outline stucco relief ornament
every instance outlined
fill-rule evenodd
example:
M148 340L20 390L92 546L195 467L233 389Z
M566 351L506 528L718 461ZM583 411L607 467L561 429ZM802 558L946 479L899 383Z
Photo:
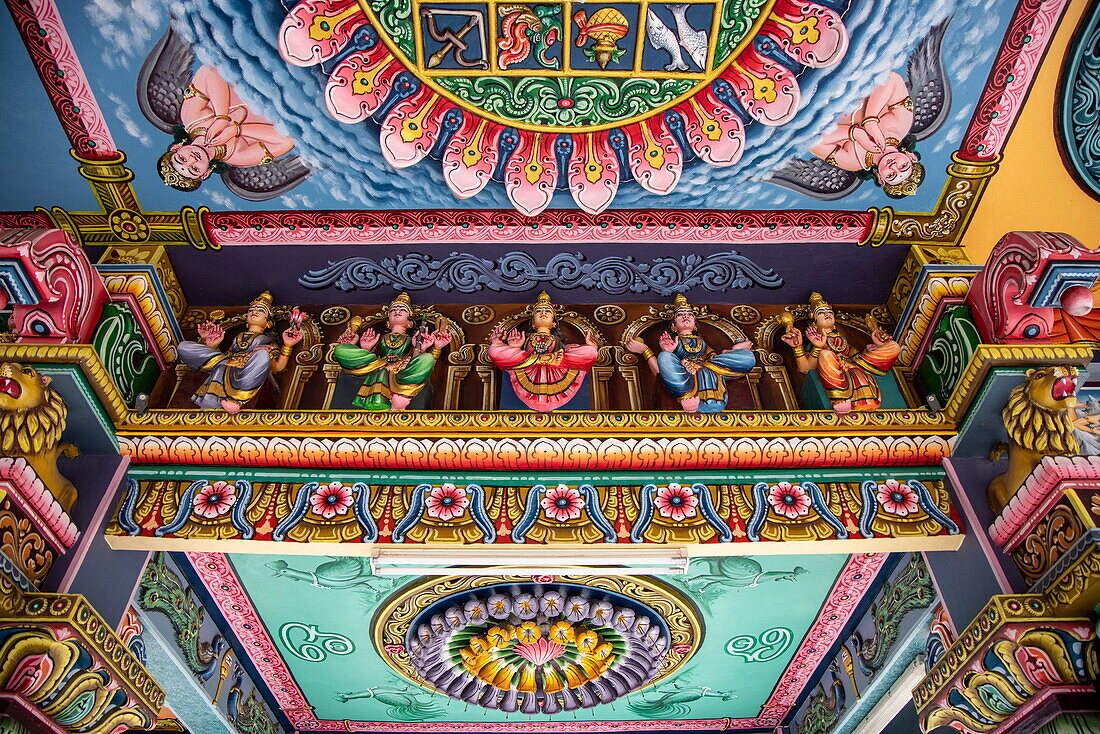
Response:
M544 290L530 310L530 332L513 329L506 331L500 324L491 331L488 352L489 360L507 373L517 397L533 410L548 412L564 405L580 390L588 373L597 360L599 343L594 332L589 329L584 332L584 344L567 344L558 328L559 310Z
M797 369L803 374L815 371L835 411L842 414L857 411L877 410L881 406L882 394L875 377L888 374L900 354L900 346L868 314L867 325L871 333L871 342L861 350L854 348L838 328L834 308L816 291L809 296L809 311L811 323L805 331L805 338L811 343L808 351L803 345L803 332L794 327L793 315L786 313L780 317L786 328L781 338L794 352Z
M386 162L398 169L414 165L430 155L438 156L447 185L458 199L471 198L493 181L501 182L515 209L534 217L548 207L562 180L582 210L598 214L611 204L623 178L631 178L651 193L667 194L677 186L686 161L692 156L719 167L735 164L746 149L746 124L783 125L793 120L802 100L795 74L804 69L836 66L847 50L849 36L839 13L811 0L725 0L679 7L671 4L631 4L566 12L567 5L525 5L496 1L445 11L426 6L419 15L396 3L357 3L353 0L303 0L292 8L280 28L278 42L282 59L298 67L325 64L329 79L324 97L329 115L350 125L374 118L380 125L381 149Z
M347 373L364 377L353 404L367 410L404 410L429 382L432 371L443 349L451 343L452 336L444 320L433 327L419 321L419 312L414 309L407 293L401 293L387 307L386 330L380 333L373 328L367 328L360 334L357 330L363 326L362 319L352 318L333 350L332 357Z
M244 329L233 336L224 352L219 346L225 340L226 330L223 324L208 320L198 325L197 330L200 341L183 341L178 346L179 359L190 369L206 373L206 379L192 396L192 402L202 409L220 409L234 415L258 393L268 375L285 369L295 346L304 336L301 325L306 317L295 308L290 317L290 326L279 335L274 330L274 299L268 291L264 291L250 303L244 318Z

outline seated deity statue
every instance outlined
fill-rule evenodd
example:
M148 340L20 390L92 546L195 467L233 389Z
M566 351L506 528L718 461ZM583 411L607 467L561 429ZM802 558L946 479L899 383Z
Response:
M501 326L495 327L490 335L489 357L496 366L507 372L517 397L535 411L548 412L564 405L580 390L589 371L595 363L598 355L598 343L593 332L586 330L584 334L585 344L566 344L557 326L557 312L548 295L542 291L532 309L530 323L533 330L529 334L514 328L506 333Z
M356 332L357 326L350 325L340 337L332 357L347 373L365 377L352 404L367 410L404 410L428 383L435 364L443 348L451 343L451 334L444 329L429 330L427 324L418 329L409 296L402 292L387 308L386 332L380 334L370 327L359 336Z
M869 325L873 325L871 336L872 342L862 350L855 350L837 328L834 310L819 293L812 293L809 299L810 325L804 334L812 346L808 352L804 349L802 332L795 328L791 317L785 318L786 330L780 338L794 350L798 369L803 375L815 369L836 413L877 410L880 406L882 398L875 376L887 374L899 356L900 346L870 318Z
M686 297L681 294L674 299L670 330L662 333L659 338L660 351L656 353L640 339L632 339L625 345L628 350L641 356L668 391L681 405L686 412L719 412L725 409L728 399L725 380L743 375L755 368L755 358L751 349L752 343L746 340L734 344L732 348L721 352L712 349L702 336L698 334L694 309L688 303Z
M267 290L251 302L244 318L245 328L233 338L227 350L223 352L218 348L225 336L224 328L211 320L199 325L197 330L202 342L186 341L180 343L178 349L180 360L191 369L208 373L206 380L192 396L192 401L202 409L222 409L231 414L239 412L243 405L255 396L269 374L284 370L294 347L303 337L300 322L292 319L291 326L280 335L272 331L273 298Z

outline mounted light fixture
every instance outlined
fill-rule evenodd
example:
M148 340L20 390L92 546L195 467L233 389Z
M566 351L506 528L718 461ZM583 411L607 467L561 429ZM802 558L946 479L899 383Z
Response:
M580 575L622 576L675 575L685 574L690 558L686 550L675 548L635 548L613 551L593 549L562 550L558 549L518 547L505 553L498 549L464 548L441 552L436 550L377 548L371 554L371 570L374 575L388 576L552 575L557 576Z

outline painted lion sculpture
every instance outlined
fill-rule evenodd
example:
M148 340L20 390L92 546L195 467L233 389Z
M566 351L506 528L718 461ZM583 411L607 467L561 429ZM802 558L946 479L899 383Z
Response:
M1076 414L1077 368L1073 366L1053 366L1027 371L1025 382L1013 389L1002 416L1009 435L1008 470L991 481L988 490L988 498L991 508L998 513L1005 507L1040 462L1044 456L1072 456L1080 453L1080 446L1074 434Z
M76 488L58 470L56 463L58 456L75 456L77 451L72 445L59 441L66 424L67 409L60 394L50 386L51 378L38 373L34 368L16 363L0 363L0 456L24 458L64 510L70 511L77 497Z

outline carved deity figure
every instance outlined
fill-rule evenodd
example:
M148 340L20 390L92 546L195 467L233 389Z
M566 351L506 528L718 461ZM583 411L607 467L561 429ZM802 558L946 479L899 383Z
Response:
M685 412L719 412L725 409L728 399L725 380L743 375L755 368L755 358L751 350L752 343L746 340L734 344L732 348L721 352L716 351L697 333L695 311L682 294L676 296L672 308L671 330L662 333L659 338L660 353L656 353L640 339L632 339L626 346L628 350L641 356L655 375L659 377L670 394L679 401Z
M834 310L819 293L812 293L809 302L811 324L806 330L805 335L812 345L808 352L804 349L802 333L793 326L793 318L785 314L786 331L781 337L794 351L799 371L804 374L816 369L820 380L837 413L877 410L881 403L881 393L873 376L887 374L900 354L900 345L875 324L871 334L872 342L860 351L851 346L837 328Z
M387 308L386 332L380 334L372 328L366 329L361 336L356 334L357 324L350 323L333 351L333 359L348 373L365 377L353 403L358 407L369 410L404 410L428 383L435 364L443 348L451 343L451 334L444 329L429 330L426 325L418 330L409 296L403 292Z
M488 355L495 365L507 372L517 396L533 410L547 412L566 404L582 386L586 376L596 361L598 344L593 333L587 329L584 334L585 344L566 344L557 326L557 312L547 293L541 292L532 310L530 321L533 331L528 334L516 329L505 332L499 325L491 332Z
M201 409L222 409L231 414L237 413L247 401L254 397L269 374L282 371L287 365L294 346L304 337L298 321L292 319L291 326L279 335L272 332L273 298L267 290L251 302L245 316L245 330L237 334L223 353L219 347L225 336L224 328L210 320L198 325L198 333L203 342L185 341L180 343L178 350L180 360L191 369L208 373L206 380L192 396L192 401Z

